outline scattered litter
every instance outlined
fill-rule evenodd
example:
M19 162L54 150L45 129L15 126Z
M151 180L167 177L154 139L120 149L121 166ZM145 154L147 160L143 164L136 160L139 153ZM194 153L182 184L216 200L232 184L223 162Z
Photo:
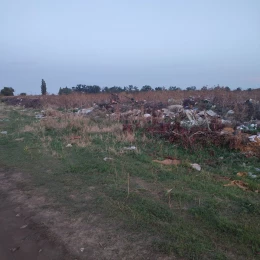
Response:
M239 188L244 190L245 191L249 189L248 186L248 184L242 181L238 180L234 180L232 181L228 184L223 185L226 186L235 186L239 187Z
M72 144L67 144L66 147L72 147Z
M220 133L221 135L226 134L230 134L230 135L234 133L234 129L231 127L224 127L222 131Z
M15 139L15 141L23 141L25 139L23 138L19 138Z
M201 166L199 164L195 163L194 164L190 164L192 168L197 169L195 170L201 171Z
M153 160L153 162L159 163L165 165L178 165L182 162L180 160L174 159L166 159L162 161L158 160Z
M184 111L183 110L183 106L181 105L172 105L168 106L168 111L171 112L175 112L176 113Z
M76 113L81 114L87 114L91 113L94 109L94 107L90 107L90 108L77 110L79 111Z
M239 172L238 171L237 176L242 177L244 177L248 175L248 173L244 172Z
M147 114L149 113L143 115L145 119L146 118L150 118L151 116L151 114Z
M38 249L40 250L37 252L41 253L42 251L42 249Z
M80 248L80 251L83 252L84 252L85 248Z
M23 229L27 227L29 225L24 225L19 228L22 229Z
M226 176L214 175L213 174L213 178L219 181L224 181L231 180L231 178Z
M1 134L7 134L7 131L1 131Z
M258 172L260 172L260 168L256 168L254 169Z
M260 135L253 135L248 137L251 142L259 142L260 140Z
M248 176L251 178L255 178L253 179L257 178L257 175L255 175L250 172L248 172Z
M123 149L126 150L136 150L136 146L132 146L128 147L124 147Z
M20 216L19 212L17 215L16 213L16 217L20 217Z
M113 158L106 157L103 159L104 161L113 160Z
M166 189L166 194L168 194L174 189L172 188L167 190Z
M217 115L214 111L210 110L209 110L205 112L207 113L206 114L212 117L218 116Z
M9 250L14 253L15 252L19 250L20 248L20 246L12 248L9 249Z
M226 115L227 116L234 115L236 113L232 110L229 110Z
M35 117L36 119L40 119L44 118L44 115L40 114L39 114L35 115Z

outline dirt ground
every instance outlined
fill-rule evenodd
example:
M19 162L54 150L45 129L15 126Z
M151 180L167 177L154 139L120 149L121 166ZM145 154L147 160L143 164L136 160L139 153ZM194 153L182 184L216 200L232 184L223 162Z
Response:
M100 216L94 216L89 213L88 222L84 221L80 218L74 218L67 216L64 212L49 206L54 204L49 200L44 191L37 189L25 187L31 181L25 174L17 172L15 173L0 168L0 252L1 260L52 260L109 259L156 259L160 260L177 259L173 256L169 257L165 255L156 254L152 248L149 239L144 240L143 234L127 232L121 229L119 223L108 222Z
M35 223L30 220L30 214L26 214L26 212L18 213L20 208L4 199L4 196L0 196L0 252L1 260L33 260L62 259L70 259L68 252L64 249L62 245L59 245L50 239L46 234L46 229Z
M18 203L11 197L9 192L14 192L14 187L11 185L7 185L5 175L0 170L0 260L40 260L77 259L69 253L62 244L57 241L51 234L46 226L41 223L37 223L33 221L33 213L27 210L25 205Z

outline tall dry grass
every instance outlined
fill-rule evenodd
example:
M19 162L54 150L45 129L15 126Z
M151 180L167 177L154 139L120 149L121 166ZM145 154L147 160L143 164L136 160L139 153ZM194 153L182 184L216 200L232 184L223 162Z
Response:
M119 100L120 103L124 103L131 102L131 98L137 101L158 102L167 103L168 99L172 98L175 100L180 101L191 96L197 99L208 99L224 107L230 106L242 103L249 99L260 101L260 89L256 89L251 91L227 91L221 88L219 89L216 88L211 90L205 90L185 91L181 90L173 91L158 91L138 92L134 92L130 93L124 92L118 94ZM113 98L110 93L88 94L73 93L69 95L55 95L39 96L40 99L44 107L61 108L67 109L76 108L84 108L88 107L93 106L94 103L109 103Z

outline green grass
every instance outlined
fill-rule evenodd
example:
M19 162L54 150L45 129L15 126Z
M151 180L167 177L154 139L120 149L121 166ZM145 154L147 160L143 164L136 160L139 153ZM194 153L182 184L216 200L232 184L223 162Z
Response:
M215 177L224 176L243 180L249 184L252 189L259 187L260 179L240 178L236 176L237 171L255 172L255 167L260 167L259 158L247 158L237 152L217 147L206 147L197 151L188 151L178 146L157 138L143 140L141 133L137 134L134 142L118 141L115 133L92 133L87 135L91 141L86 147L75 146L67 148L63 137L70 134L79 135L81 130L77 128L63 129L49 129L45 131L25 132L21 130L27 125L31 125L37 121L30 113L21 115L18 111L5 112L2 106L2 114L6 113L10 121L0 122L0 131L7 130L8 135L0 135L0 167L15 168L30 174L34 184L34 188L41 187L48 189L48 194L56 201L58 206L65 207L71 216L80 215L87 211L100 213L109 221L116 221L123 223L120 227L128 231L139 233L153 238L152 246L154 250L169 254L173 254L188 259L258 259L260 250L260 207L259 194L252 191L246 192L236 187L224 187L225 182ZM152 162L153 159L163 159L168 156L174 157L184 162L179 166L164 166ZM87 204L81 197L93 187L92 198ZM199 172L189 167L189 163L200 163L203 171ZM137 151L123 151L124 146L137 145ZM79 199L74 200L69 197L73 192L77 194ZM103 157L112 157L113 161L104 161ZM23 142L15 141L16 138L24 138ZM103 125L99 119L98 124Z

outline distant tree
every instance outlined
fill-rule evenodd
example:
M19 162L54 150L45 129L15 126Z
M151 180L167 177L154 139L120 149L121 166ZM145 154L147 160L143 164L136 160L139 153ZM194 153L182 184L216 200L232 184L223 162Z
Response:
M252 88L248 88L247 91L250 91L248 92L252 91Z
M125 92L136 92L140 90L135 86L131 85L127 85L129 86L124 86L124 88L123 88Z
M134 86L134 87L133 91L138 92L139 90L137 86Z
M176 91L181 89L175 86L171 86L167 89L170 91Z
M153 90L151 86L147 85L146 85L142 87L141 90L142 91L152 91Z
M227 85L225 88L226 91L231 91L229 87Z
M200 89L203 91L207 91L208 90L207 86L204 86Z
M5 87L1 90L0 94L1 92L1 95L8 96L14 96L14 92L15 90L13 88L9 87Z
M134 90L134 86L133 85L129 85L124 87L124 91L128 92L132 92Z
M72 93L72 89L67 87L67 86L64 88L60 88L58 94L60 95L64 94L68 95L68 94Z
M123 88L119 86L114 86L110 88L109 87L109 92L112 93L119 93L124 91L124 88Z
M126 87L123 88L119 86L114 86L110 88L106 87L103 88L102 92L109 93L119 93L125 91L125 89Z
M235 90L237 91L241 91L243 90L239 87Z
M187 87L186 90L188 91L192 91L196 90L196 86L190 86L192 87Z
M101 89L98 85L90 85L78 84L76 87L72 87L72 91L82 93L98 93L102 90Z
M21 95L19 96L26 96L27 94L23 92L19 94Z
M221 90L221 88L219 84L216 86L215 84L213 88L215 90Z
M41 87L41 91L42 95L46 95L47 91L46 82L45 83L44 79L42 79Z
M161 87L155 87L155 91L162 91L164 89Z
M94 86L87 86L89 87L88 91L90 91L87 93L100 93L101 89L100 86L96 85L92 85Z
M108 93L109 92L109 88L107 86L103 88L102 91L103 92Z

